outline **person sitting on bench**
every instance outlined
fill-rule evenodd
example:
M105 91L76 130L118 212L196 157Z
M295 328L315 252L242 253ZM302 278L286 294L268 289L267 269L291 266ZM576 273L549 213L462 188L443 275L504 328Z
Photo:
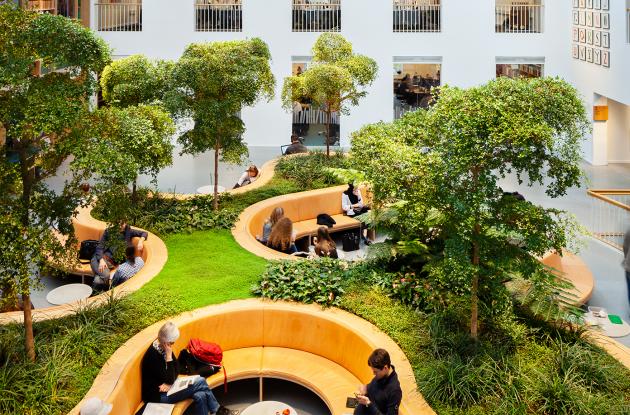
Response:
M263 225L262 232L262 236L257 234L256 239L265 245L269 239L270 234L273 227L284 215L284 211L282 207L276 207L272 212L270 216Z
M123 245L126 247L132 245L132 239L136 237L140 238L136 247L139 253L143 251L143 242L147 240L149 234L145 231L132 229L124 219L119 226L119 232L114 235L110 234L110 228L106 229L99 241L94 255L91 261L91 268L94 274L93 289L98 290L108 289L109 285L109 281L111 277L111 270L118 265L116 258L116 252L119 247Z
M298 252L298 251L295 245L295 236L293 232L293 225L291 220L286 217L282 217L273 227L266 245L275 250L289 255Z
M298 137L296 134L292 134L291 137L291 143L286 149L284 153L284 155L288 155L308 152L308 148L303 144L300 142Z
M141 395L144 403L164 403L173 404L190 398L194 401L192 411L186 412L196 415L207 415L211 414L222 415L237 415L241 412L236 410L230 410L220 405L203 377L199 377L193 384L184 389L169 395L167 393L179 375L179 366L176 354L173 350L173 345L179 337L179 329L171 322L167 322L160 328L157 338L149 347L142 358L141 367Z
M144 261L141 256L136 256L135 253L136 250L134 246L128 246L125 251L126 257L126 261L118 266L112 278L112 287L115 287L123 283L129 279L139 271L144 265Z
M314 250L316 255L320 257L327 257L335 259L338 259L338 253L336 249L336 245L329 234L328 229L324 226L319 226L317 233L315 249Z
M354 187L353 183L348 183L348 189L342 193L342 209L347 216L356 216L370 211L369 207L364 205L361 193L359 189ZM370 245L371 243L366 236L367 229L361 221L361 227L360 231L361 237L366 245Z

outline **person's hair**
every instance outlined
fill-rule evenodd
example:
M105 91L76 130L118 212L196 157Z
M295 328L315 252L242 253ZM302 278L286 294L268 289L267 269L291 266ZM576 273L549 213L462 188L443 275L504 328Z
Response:
M328 229L324 226L320 226L317 231L317 243L315 247L315 251L318 256L329 256L330 252L336 249L336 245L330 236Z
M135 265L135 252L136 248L132 245L126 247L125 254L127 261L128 261L133 265Z
M288 250L291 245L292 233L293 225L291 220L286 217L281 217L278 221L272 228L269 238L268 242L268 246L272 248L280 251L284 251Z
M284 218L284 211L282 207L276 207L272 212L269 218L269 222L272 226L273 227L283 216Z
M247 172L254 172L255 174L254 178L255 177L258 176L259 172L258 168L254 165L250 165L248 169L247 168Z
M384 349L379 348L374 350L371 354L368 359L368 365L373 368L381 370L386 366L391 367L391 361L389 353Z
M291 141L292 143L297 142L299 142L299 138L297 134L293 133L291 136Z
M179 330L175 324L171 322L166 322L160 329L158 333L158 340L162 343L171 343L176 341L179 337Z

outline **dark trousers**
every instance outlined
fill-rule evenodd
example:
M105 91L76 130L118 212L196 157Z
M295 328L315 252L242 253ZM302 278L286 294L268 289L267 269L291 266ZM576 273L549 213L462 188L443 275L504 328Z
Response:
M194 410L193 414L198 415L208 415L209 413L216 414L220 406L204 378L198 378L194 384L183 390L168 396L164 393L161 393L161 403L169 403L171 404L179 402L189 398L193 399Z

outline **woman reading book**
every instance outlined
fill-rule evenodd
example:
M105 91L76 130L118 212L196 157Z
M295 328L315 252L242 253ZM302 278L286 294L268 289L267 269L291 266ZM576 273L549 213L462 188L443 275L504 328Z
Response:
M179 337L179 329L171 322L167 322L160 329L156 340L150 345L142 359L141 368L141 392L144 403L168 403L173 404L191 398L193 402L192 414L201 415L215 414L220 415L238 415L240 411L230 410L220 405L213 394L204 378L198 377L185 388L174 393L169 393L179 374L179 367L176 355L172 348L175 342Z

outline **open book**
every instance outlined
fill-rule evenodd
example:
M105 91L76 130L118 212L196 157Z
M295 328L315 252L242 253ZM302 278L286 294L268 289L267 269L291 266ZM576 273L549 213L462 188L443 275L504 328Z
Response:
M181 377L177 378L167 393L167 396L169 396L180 391L185 389L193 384L201 376L197 375L189 376Z
M171 415L175 405L173 404L151 403L148 403L145 408L142 415Z

